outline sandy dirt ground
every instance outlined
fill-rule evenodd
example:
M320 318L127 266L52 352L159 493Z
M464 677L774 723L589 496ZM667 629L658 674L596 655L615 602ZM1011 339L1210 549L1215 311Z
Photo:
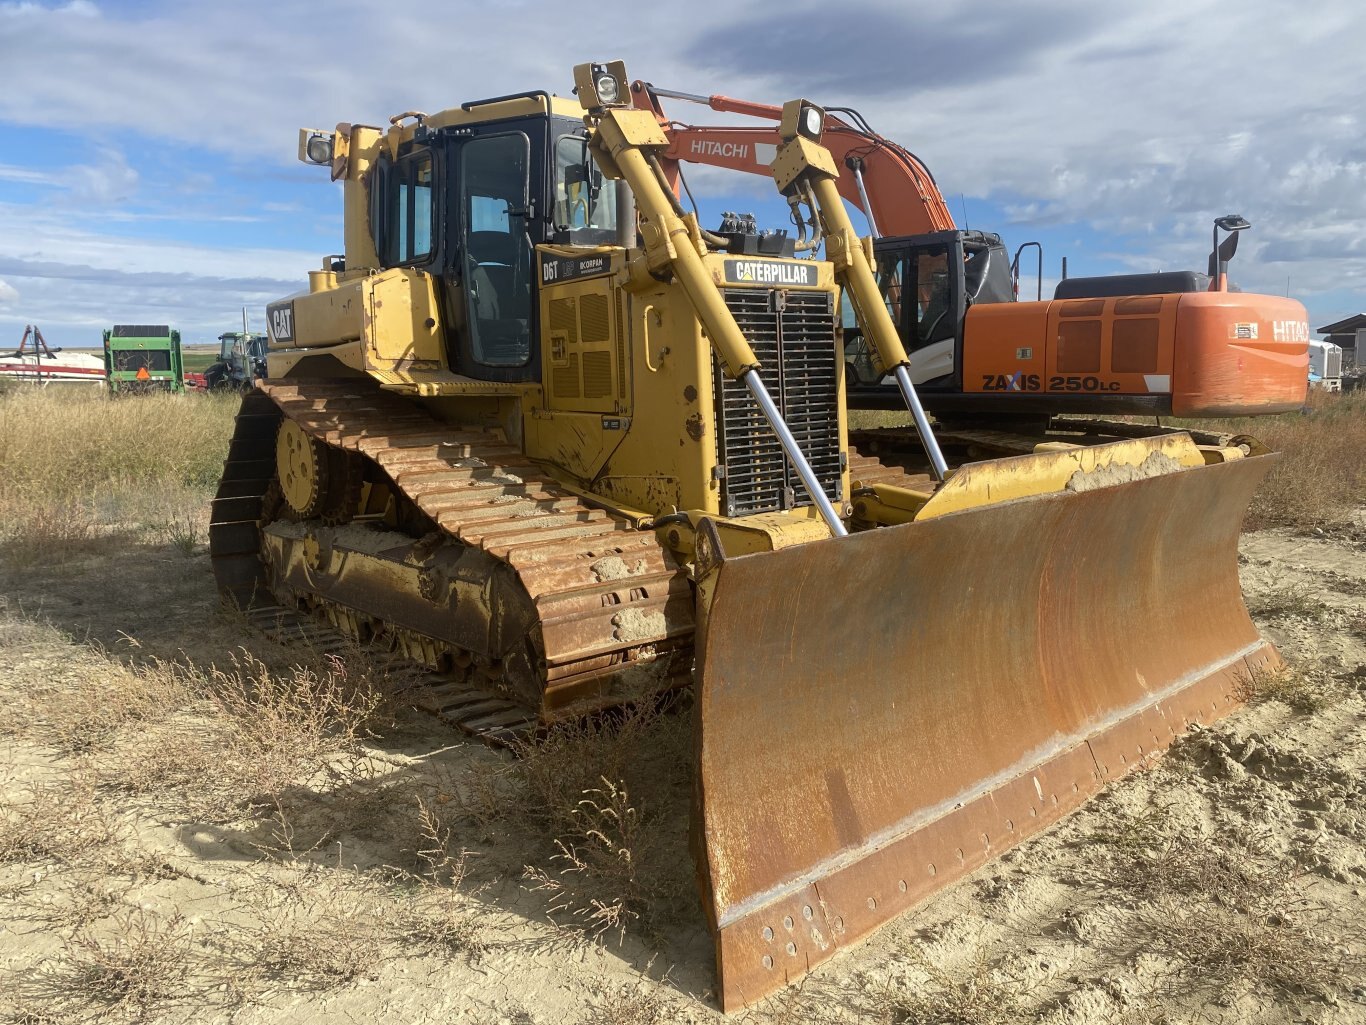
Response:
M343 713L306 729L280 713L278 733L232 731L232 701L207 702L184 680L253 657L248 674L286 674L300 652L270 644L218 609L205 547L190 543L82 551L55 565L10 558L0 570L0 1020L31 1025L74 1021L623 1023L717 1021L710 939L693 895L686 845L687 716L647 723L622 777L631 787L628 867L595 865L585 852L558 850L517 798L527 792L508 759L403 708L370 710L359 727ZM739 1016L747 1022L861 1021L895 1023L1366 1022L1366 513L1352 527L1321 534L1268 531L1244 536L1240 570L1253 617L1292 664L1287 675L1259 680L1250 704L1212 728L1194 731L1156 764L1117 783L1083 809L814 972L803 984ZM616 805L609 779L592 796L592 815ZM166 664L178 660L201 668L182 679ZM357 672L321 659L315 674ZM280 754L293 728L299 751Z

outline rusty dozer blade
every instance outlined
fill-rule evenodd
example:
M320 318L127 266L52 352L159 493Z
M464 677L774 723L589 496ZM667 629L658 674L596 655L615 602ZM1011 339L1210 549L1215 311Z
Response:
M714 571L699 650L699 746L694 838L699 884L716 939L721 1005L729 1011L762 998L1073 809L1102 786L1169 744L1192 723L1208 723L1234 708L1249 674L1278 660L1247 616L1237 576L1237 543L1243 514L1272 457L1258 456L1078 492L1066 491L1007 501L798 547L725 559Z

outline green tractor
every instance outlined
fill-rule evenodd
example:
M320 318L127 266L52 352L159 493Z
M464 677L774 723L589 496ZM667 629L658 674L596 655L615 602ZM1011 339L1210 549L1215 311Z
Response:
M225 332L219 336L220 350L217 360L204 371L206 388L211 391L224 390L246 391L250 389L257 378L265 377L267 342L266 334L251 332Z

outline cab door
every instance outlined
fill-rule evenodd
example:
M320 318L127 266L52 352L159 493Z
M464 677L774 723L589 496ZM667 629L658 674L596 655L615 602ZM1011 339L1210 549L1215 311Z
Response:
M448 301L459 303L465 330L451 340L450 363L458 372L477 379L496 381L537 380L540 374L534 248L540 239L545 212L536 208L544 187L544 123L539 122L487 127L458 143L451 234L456 242L448 264L452 287Z

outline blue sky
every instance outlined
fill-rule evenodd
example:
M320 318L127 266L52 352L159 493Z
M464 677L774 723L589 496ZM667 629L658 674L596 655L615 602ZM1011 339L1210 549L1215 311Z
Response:
M1204 267L1212 217L1234 211L1253 221L1233 268L1243 289L1291 295L1306 303L1313 328L1366 310L1366 149L1359 112L1366 90L1366 9L1343 2L1310 6L1272 0L1152 0L1142 5L943 0L938 4L789 2L779 11L707 0L652 9L640 4L602 19L542 0L395 6L336 0L325 8L282 0L225 4L148 0L0 0L0 335L0 348L17 342L26 323L37 323L54 345L96 345L102 328L117 321L170 322L193 343L237 326L244 306L258 329L265 302L303 287L307 271L341 247L340 194L322 173L296 163L296 129L346 121L380 124L397 111L451 107L465 100L535 87L568 94L575 61L624 57L631 74L671 88L781 102L794 96L860 108L876 129L909 146L931 167L959 223L1001 233L1009 246L1036 239L1044 243L1046 295L1065 254L1072 274ZM782 226L786 212L762 181L695 171L691 179L709 226L723 209L754 210L766 226ZM706 111L683 107L670 113L701 122Z

